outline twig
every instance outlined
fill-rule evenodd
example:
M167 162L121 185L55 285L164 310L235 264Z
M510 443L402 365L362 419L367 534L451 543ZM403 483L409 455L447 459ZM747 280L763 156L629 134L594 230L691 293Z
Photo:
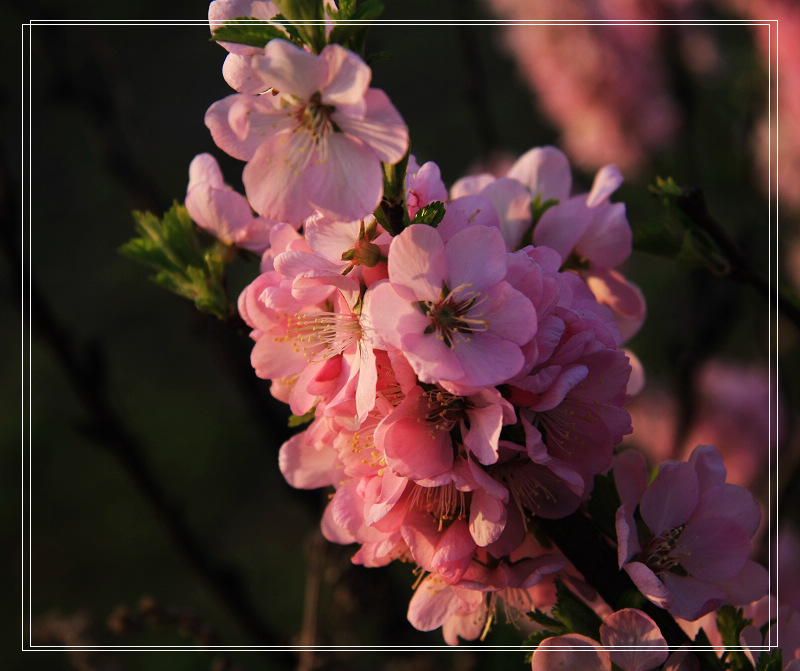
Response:
M317 642L317 630L319 595L326 554L326 548L327 542L319 530L315 529L309 538L307 550L307 564L303 619L302 628L299 641L299 646L314 646ZM311 671L314 666L315 651L311 647L300 650L297 671Z
M800 329L800 309L784 295L775 289L742 252L726 231L709 213L702 191L695 187L684 188L676 201L678 206L696 225L707 233L719 247L731 265L730 276L752 286L768 301L777 297L778 309Z

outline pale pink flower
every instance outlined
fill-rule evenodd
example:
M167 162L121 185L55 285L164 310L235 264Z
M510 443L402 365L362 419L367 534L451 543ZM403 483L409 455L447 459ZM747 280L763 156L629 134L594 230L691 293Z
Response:
M610 203L609 198L622 182L622 176L617 166L607 165L597 172L590 194L581 194L560 202L547 210L542 216L534 232L534 244L547 246L558 251L565 262L572 253L586 260L591 268L612 268L618 266L630 256L632 249L632 233L625 214L625 205L621 203Z
M230 42L217 42L229 52L223 65L223 77L232 88L242 93L256 94L264 92L267 88L262 79L254 74L250 65L250 58L262 50L256 47ZM210 3L208 13L209 25L212 33L227 21L242 17L259 19L267 23L280 12L274 3L268 0L215 0ZM277 22L269 24L283 30Z
M615 165L607 165L597 172L591 191L559 202L544 213L535 228L533 238L535 244L550 247L559 253L564 263L577 261L579 272L600 303L609 306L618 318L620 330L626 339L632 337L643 324L646 314L646 304L642 291L614 269L627 260L632 251L632 234L623 203L610 203L609 198L622 182L622 175Z
M435 201L445 202L448 196L447 191L442 181L439 167L432 161L419 166L414 156L410 156L405 180L406 196L406 205L409 217L413 219L416 213L423 207Z
M420 380L427 383L439 383L452 392L459 394L502 383L517 373L525 362L520 347L533 337L536 331L536 314L529 300L505 281L507 264L505 243L497 230L476 226L456 234L445 244L436 229L423 225L412 225L392 240L389 257L389 280L372 285L365 298L365 309L379 337L389 348L400 349L408 359Z
M247 162L242 177L248 199L255 210L266 217L282 221L298 222L319 211L336 220L353 221L365 217L376 208L382 195L383 179L382 163L397 163L408 148L408 131L402 119L383 91L369 87L371 69L354 54L335 44L326 46L319 55L310 54L284 40L274 39L251 62L253 71L273 92L259 96L235 94L213 104L206 114L206 122L217 145L230 154Z
M633 435L626 437L625 442L643 451L653 463L672 459L686 459L697 444L714 444L723 456L728 474L727 482L752 489L764 481L768 450L780 447L778 439L782 436L785 428L779 420L783 416L781 398L773 396L770 406L770 388L768 371L758 366L719 360L709 360L700 367L694 377L695 405L691 424L684 430L679 443L679 404L676 398L654 384L644 391L641 397L634 400L629 408L636 429Z
M402 532L414 560L430 573L417 588L409 606L408 617L412 625L421 630L428 631L441 627L446 641L452 645L458 644L458 636L470 640L478 637L484 627L488 627L495 617L499 603L505 608L507 618L513 619L519 614L543 605L538 599L537 586L548 577L564 568L567 562L561 555L544 551L530 534L512 555L497 558L491 557L486 550L476 549L473 540L467 532L465 522L458 520L442 534L428 515L417 515L408 517Z
M649 671L658 667L666 661L669 655L667 643L656 624L648 615L636 609L628 608L613 613L606 618L600 629L601 648L598 642L584 635L572 634L544 639L537 648L532 658L532 671L555 671L559 669L568 669L576 671L611 671L612 663L624 671Z
M480 197L489 203L497 216L500 230L509 250L514 250L518 248L523 237L530 227L532 220L531 207L531 194L525 186L515 179L508 176L497 178L489 174L482 174L459 179L451 188L450 195L454 201L471 196Z
M201 227L225 243L263 253L269 245L270 231L275 223L262 217L254 217L246 198L225 184L216 159L209 154L200 154L191 161L189 172L190 177L185 203L190 216Z
M713 446L699 446L686 463L668 462L662 465L657 476L649 486L644 459L635 452L626 452L613 468L623 504L617 512L618 562L646 597L678 617L694 620L726 603L749 603L767 592L767 571L749 558L751 540L759 525L761 513L751 494L743 488L725 483L726 474L721 455ZM635 524L637 514L648 528L646 534Z
M540 319L539 335L526 349L526 365L518 375L508 381L509 388L508 399L520 409L520 416L527 422L525 444L530 458L543 447L548 458L554 460L547 464L539 456L535 460L553 470L567 467L582 477L588 492L595 475L609 468L614 447L631 428L629 415L622 407L627 400L627 388L631 367L625 353L617 348L620 338L609 311L597 303L579 277L572 273L555 273L549 265L538 264L523 250L512 256L519 261L531 260L525 267L515 265L516 286L524 287L537 309ZM575 486L570 486L571 496L563 489L564 500L547 504L553 510L574 505ZM537 247L532 253L546 264L552 263L551 254L543 255ZM533 281L541 274L550 281L539 286Z

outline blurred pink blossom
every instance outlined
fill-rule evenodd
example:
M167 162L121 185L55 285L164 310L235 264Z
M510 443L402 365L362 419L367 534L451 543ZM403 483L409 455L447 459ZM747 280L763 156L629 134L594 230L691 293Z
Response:
M773 395L770 407L770 378L763 368L712 360L702 366L696 377L696 413L690 426L682 433L681 444L677 444L680 428L678 424L679 407L677 399L655 385L646 388L629 406L635 432L624 441L642 450L653 463L671 459L686 459L696 444L715 444L723 455L728 473L728 482L751 488L764 476L768 452L777 442L781 428L778 422L780 402Z
M504 44L517 60L521 74L534 91L543 110L561 130L566 151L584 168L597 167L611 161L628 170L640 164L647 152L664 147L673 137L680 123L678 110L667 87L666 65L659 49L661 28L655 25L591 25L585 24L553 25L526 25L519 23L505 27ZM661 3L630 0L612 0L602 3L573 0L540 0L533 3L522 0L486 0L497 17L515 20L563 19L581 21L596 19L658 19ZM679 16L684 2L670 8Z

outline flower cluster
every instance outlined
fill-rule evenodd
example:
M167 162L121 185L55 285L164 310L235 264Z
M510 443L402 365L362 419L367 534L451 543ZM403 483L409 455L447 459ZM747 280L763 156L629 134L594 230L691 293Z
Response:
M613 467L621 504L616 516L619 563L648 598L681 618L697 619L723 603L754 601L766 591L764 570L749 559L749 546L761 515L744 489L727 484L718 451L699 447L685 464L666 464L650 485L642 462L630 451L615 458L614 449L632 429L626 406L633 388L632 359L620 346L642 326L647 309L641 291L619 271L631 252L632 236L624 205L610 200L623 178L616 165L602 166L587 193L574 193L567 156L553 146L530 149L503 175L471 174L446 187L435 162L419 164L409 152L409 131L385 92L371 87L371 70L362 59L339 44L304 49L278 22L264 48L229 43L224 75L237 92L211 105L204 119L219 149L243 161L244 196L227 187L215 159L204 153L193 160L185 204L195 222L224 242L261 255L260 273L240 294L237 307L254 343L250 360L257 376L271 381L271 392L307 427L281 446L278 466L289 483L298 489L332 488L321 529L330 542L359 545L352 562L374 568L397 560L416 564L418 579L407 617L420 630L442 629L446 642L478 638L491 624L499 605L509 614L552 606L553 577L581 581L577 571L553 544L543 545L537 521L570 517L588 501L597 477ZM654 649L638 653L597 653L594 668L650 669L668 660L656 623L641 611L626 609L608 615L598 633L604 645L646 644ZM270 19L278 12L271 2L216 0L208 11L212 27L240 15ZM549 648L597 642L580 633L545 639L533 659L534 670L575 662Z
M253 365L258 375L273 380L272 394L289 404L295 416L314 412L310 426L287 442L280 451L280 468L291 485L304 488L332 486L336 489L323 520L324 535L334 542L361 544L354 562L377 567L396 559L411 561L427 572L410 604L409 619L423 630L444 626L449 641L478 636L501 593L512 607L531 608L530 589L544 576L561 570L567 562L559 553L543 549L526 527L534 515L557 519L575 511L590 490L595 475L609 468L614 447L631 428L624 408L630 366L613 311L600 304L580 275L560 268L579 243L566 242L559 251L545 245L518 246L532 224L530 214L516 222L509 214L513 199L527 201L518 209L523 213L542 189L535 179L498 178L477 192L458 196L458 184L448 198L435 164L419 167L411 160L405 201L424 208L440 197L447 201L438 227L413 223L392 239L372 217L343 223L319 215L304 222L304 236L287 223L273 226L261 274L240 296L240 313L253 329ZM540 182L548 183L548 160L560 152L548 147L528 153L510 173L539 174ZM583 197L585 217L594 221L593 204ZM595 251L590 240L584 253Z

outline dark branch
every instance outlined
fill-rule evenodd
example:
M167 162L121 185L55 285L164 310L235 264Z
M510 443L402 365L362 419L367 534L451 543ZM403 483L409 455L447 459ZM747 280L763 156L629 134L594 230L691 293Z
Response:
M676 202L678 206L694 223L711 237L731 264L730 276L752 286L768 301L777 299L778 309L800 329L800 308L775 288L742 252L726 231L709 213L702 191L698 188L691 187L683 190Z

